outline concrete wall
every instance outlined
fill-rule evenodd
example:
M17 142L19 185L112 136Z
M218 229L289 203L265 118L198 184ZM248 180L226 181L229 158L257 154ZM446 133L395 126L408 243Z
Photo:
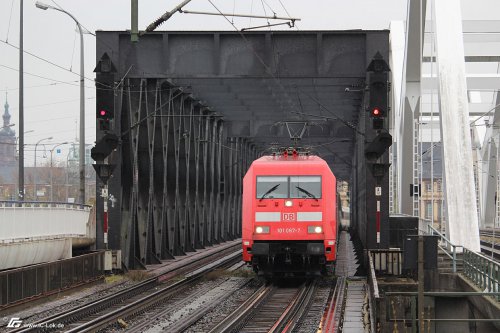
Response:
M39 263L55 261L55 260L71 258L72 256L72 243L70 238L59 238L57 239L46 239L34 241L19 242L15 242L0 244L0 270L15 268Z
M90 211L90 207L86 206L80 209L65 205L57 205L54 207L15 207L4 204L0 204L0 243L7 243L13 241L60 237L65 236L86 236L88 231L87 226L89 221Z

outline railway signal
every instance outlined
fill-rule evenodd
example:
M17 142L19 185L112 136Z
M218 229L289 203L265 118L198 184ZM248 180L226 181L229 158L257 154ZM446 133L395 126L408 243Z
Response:
M379 52L377 52L367 69L369 78L369 103L368 110L372 119L372 128L376 130L380 130L384 129L384 121L387 115L388 107L388 96L389 90L388 77L389 67Z
M365 149L365 156L368 161L374 161L380 158L387 150L392 144L392 137L389 133L385 131L381 131L373 140L372 142L368 143Z
M114 117L114 74L117 70L108 55L104 53L97 65L94 71L96 74L96 118L98 122L98 128L102 131L111 131Z

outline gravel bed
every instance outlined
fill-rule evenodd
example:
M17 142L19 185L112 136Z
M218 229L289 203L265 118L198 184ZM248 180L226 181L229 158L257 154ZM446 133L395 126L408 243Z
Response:
M253 279L249 284L238 290L229 297L224 299L222 302L187 330L184 332L189 333L193 333L208 332L220 322L233 312L243 303L262 285L262 281L255 279Z
M125 278L118 281L93 285L89 287L84 286L79 289L65 291L63 296L53 295L49 297L54 300L44 301L43 299L35 300L35 305L28 303L25 304L23 309L18 311L7 309L0 314L0 332L5 332L7 324L12 317L17 317L23 320L23 324L32 323L55 314L82 306L101 298L116 293L140 282L134 281ZM190 260L209 253L216 252L223 248L229 247L233 242L227 242L227 243L211 247L203 251L189 253L185 256L181 256L172 260L166 260L160 265L152 265L152 269L148 273L145 271L141 271L152 276L161 274L167 272L177 265L182 264L183 260Z
M186 290L164 301L164 304L147 310L143 313L132 318L127 318L125 321L127 328L120 327L116 324L101 331L102 332L122 332L131 331L135 332L139 331L144 332L168 332L170 326L183 321L183 318L187 318L196 312L208 306L216 304L211 313L218 314L223 310L230 314L233 309L225 309L233 302L235 308L249 296L252 294L255 287L242 288L250 279L246 277L227 276L223 276L208 280L202 280L190 287ZM199 322L206 321L205 316ZM215 321L212 326L216 325L218 321Z
M335 281L331 279L322 279L316 283L318 284L314 297L313 301L307 312L301 319L297 326L294 328L293 333L314 333L318 331L318 328L324 313L328 300L330 294L335 285Z
M121 280L109 283L103 283L72 292L68 294L54 300L38 304L32 307L2 316L0 319L0 332L4 332L6 331L5 327L12 317L18 317L23 320L23 324L30 323L67 310L82 306L96 300L117 292L137 283L139 283L125 278Z

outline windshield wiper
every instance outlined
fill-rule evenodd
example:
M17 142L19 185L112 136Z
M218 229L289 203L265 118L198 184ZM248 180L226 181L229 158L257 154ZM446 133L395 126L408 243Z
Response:
M298 186L295 187L300 191L304 193L308 196L315 199L317 202L318 200L313 194L306 190Z
M271 188L262 195L259 201L262 201L260 200L264 199L264 197L272 192L278 188L281 184L277 184Z

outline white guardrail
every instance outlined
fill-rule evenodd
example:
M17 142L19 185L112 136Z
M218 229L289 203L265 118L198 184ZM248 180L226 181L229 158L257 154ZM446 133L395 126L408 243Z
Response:
M24 202L0 201L0 243L7 243L23 241L30 241L51 238L76 237L95 237L92 232L90 216L92 207L87 205L82 205L63 203L31 202Z

